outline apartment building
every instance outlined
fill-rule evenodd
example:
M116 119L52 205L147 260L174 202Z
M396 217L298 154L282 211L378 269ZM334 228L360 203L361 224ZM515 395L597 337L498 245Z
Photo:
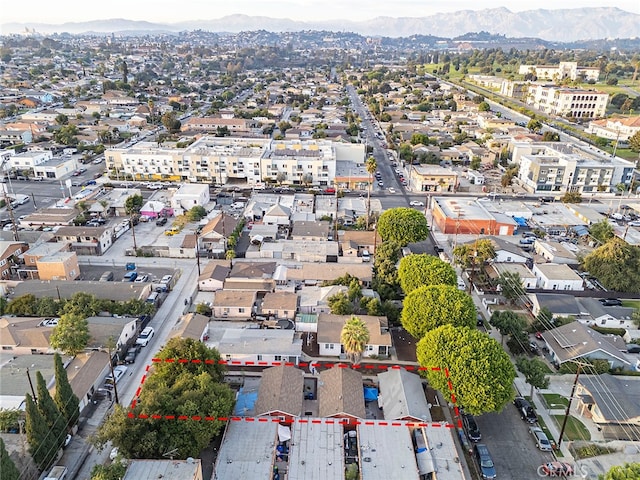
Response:
M604 117L609 96L607 93L591 90L565 87L553 85L531 84L529 88L529 92L526 98L527 103L537 109L542 111L546 114L567 117L572 117L578 119L588 119Z
M522 142L513 145L513 160L519 164L518 178L520 182L528 191L537 193L570 191L583 193L614 192L618 184L624 184L628 186L631 182L634 168L634 163L616 157L612 158L596 150L584 149L577 145L562 143L546 143L530 144Z
M640 116L636 115L636 116L627 117L617 116L600 120L595 120L590 122L586 132L601 137L624 142L628 141L635 134L640 131Z
M175 144L159 145L153 142L141 142L125 149L110 149L105 152L107 168L114 171L117 177L124 174L131 175L138 180L159 180L182 181L224 184L245 184L249 186L259 186L266 182L294 185L305 185L328 186L335 184L337 161L354 162L353 171L363 164L365 156L365 145L337 143L326 140L279 140L248 138L204 136L187 147L179 147Z
M596 67L586 67L578 66L577 62L560 62L559 65L520 65L518 74L525 75L532 72L539 80L552 80L557 81L569 78L569 79L574 80L580 79L597 81L601 71Z

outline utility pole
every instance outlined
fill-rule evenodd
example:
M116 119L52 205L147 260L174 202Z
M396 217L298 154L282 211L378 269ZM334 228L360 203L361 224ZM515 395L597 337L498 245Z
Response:
M32 380L31 380L29 368L27 368L26 371L27 376L31 391L33 396L34 402L37 400L36 394L33 385Z
M195 231L195 251L197 266L198 273L198 277L200 277L201 273L201 268L199 256L199 236L197 228Z
M577 363L577 369L576 374L572 388L565 414L558 441L558 450L560 447L562 442L563 436L569 416L570 409L575 392L581 369L582 365L581 363Z

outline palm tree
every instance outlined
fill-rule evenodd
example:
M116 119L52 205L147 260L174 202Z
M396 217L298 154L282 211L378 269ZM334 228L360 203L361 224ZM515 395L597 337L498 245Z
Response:
M373 179L373 175L377 169L377 163L374 157L369 157L366 162L366 169L369 174L368 192L367 199L367 215L366 228L368 231L370 220L370 197Z
M370 336L367 326L360 318L353 316L348 320L346 321L342 329L340 338L348 357L354 365L359 363L367 343L369 342Z

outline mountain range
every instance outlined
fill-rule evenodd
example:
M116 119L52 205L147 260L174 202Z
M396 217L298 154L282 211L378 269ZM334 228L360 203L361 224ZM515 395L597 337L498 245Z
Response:
M420 34L451 38L470 32L485 31L510 37L533 37L551 41L566 42L610 38L636 38L640 33L640 15L624 11L615 7L604 7L549 10L541 9L517 12L502 7L493 9L459 11L450 13L440 13L423 17L378 17L364 21L338 20L309 22L289 19L237 14L209 20L198 20L167 24L119 19L98 20L55 25L36 23L8 23L1 25L1 34L25 32L25 28L44 34L68 32L72 34L91 33L139 34L157 33L175 33L187 30L204 30L223 33L235 33L243 31L263 30L275 32L308 30L347 31L369 36L404 37Z

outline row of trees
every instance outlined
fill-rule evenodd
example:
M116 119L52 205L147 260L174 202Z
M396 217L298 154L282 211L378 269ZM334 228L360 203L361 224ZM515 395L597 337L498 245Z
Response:
M54 359L56 388L54 397L52 398L47 387L46 382L40 371L36 372L37 399L33 398L30 394L26 393L25 425L26 435L29 446L29 451L35 463L41 471L49 468L56 459L59 450L64 444L67 434L77 422L79 417L79 399L73 392L69 383L60 355L56 353Z

